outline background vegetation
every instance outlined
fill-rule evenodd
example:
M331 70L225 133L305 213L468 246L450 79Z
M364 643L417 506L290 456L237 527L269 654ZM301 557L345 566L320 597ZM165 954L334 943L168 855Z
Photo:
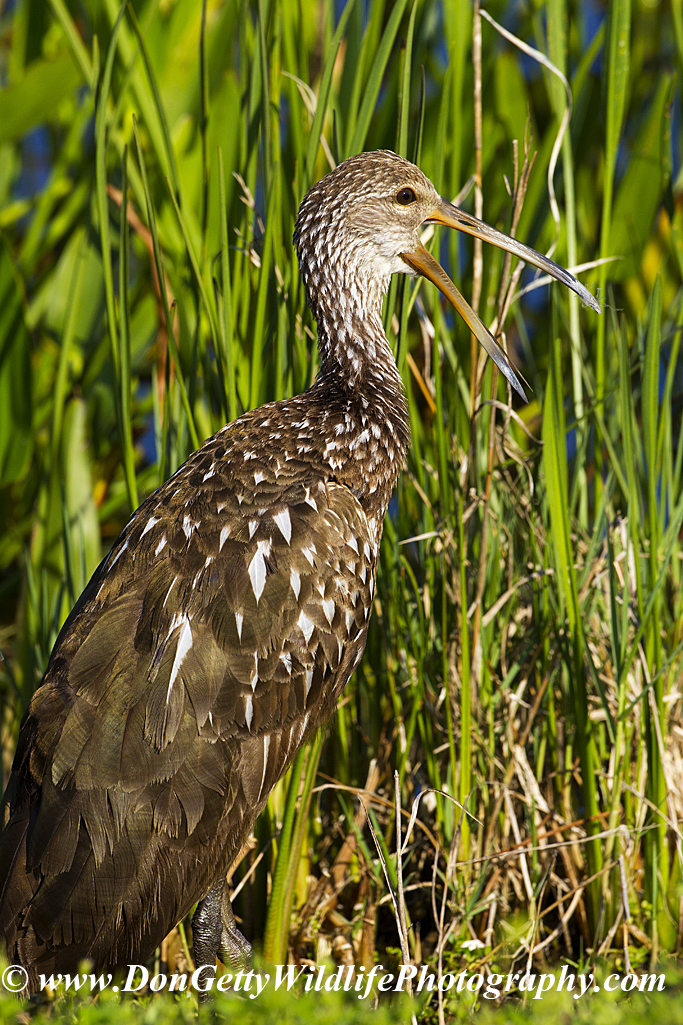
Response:
M410 397L413 447L385 526L376 603L367 650L328 733L301 755L258 824L255 846L234 875L243 927L266 960L369 964L409 958L450 971L609 959L618 971L655 962L662 950L679 953L683 935L681 608L682 443L680 337L683 255L680 72L683 67L682 0L487 3L487 11L539 55L522 51L463 0L306 0L135 0L5 0L0 6L0 684L3 770L7 779L21 715L43 672L61 621L135 506L216 429L245 409L304 389L315 376L317 351L290 238L297 207L307 188L337 161L360 150L388 147L415 159L440 190L569 267L590 264L581 277L605 305L599 318L555 285L509 301L533 276L445 231L431 246L488 323L495 322L534 393L528 406L513 400L433 287L395 280L386 305L386 323ZM181 928L162 947L158 960L181 966L190 954ZM404 851L397 862L395 771ZM450 1013L434 999L420 1011L426 1020Z

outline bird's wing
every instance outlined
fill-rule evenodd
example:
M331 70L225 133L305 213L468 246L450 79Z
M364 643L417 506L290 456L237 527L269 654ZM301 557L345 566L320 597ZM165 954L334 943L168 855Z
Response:
M187 879L189 861L199 864L220 844L239 848L270 791L308 735L328 716L363 650L374 582L374 553L364 513L351 491L332 482L293 483L279 502L256 491L240 516L233 500L214 516L194 521L192 501L184 498L175 516L160 516L149 502L138 512L72 614L24 721L4 813L7 842L0 843L0 871L9 877L2 900L2 925L30 902L31 930L52 944L79 943L92 933L146 916L162 884L174 894L162 935L199 896L206 887L206 868ZM230 809L237 825L235 843L230 842Z

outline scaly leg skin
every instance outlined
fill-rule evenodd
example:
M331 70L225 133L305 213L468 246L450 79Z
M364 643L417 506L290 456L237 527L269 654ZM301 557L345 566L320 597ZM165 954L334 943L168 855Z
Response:
M252 947L237 927L229 897L227 883L223 881L216 885L198 905L192 920L194 956L196 966L215 967L217 955L227 967L234 969L246 968L250 966L252 957ZM199 998L202 1002L208 999L208 992L200 990ZM199 983L203 986L205 981L203 971L199 976Z

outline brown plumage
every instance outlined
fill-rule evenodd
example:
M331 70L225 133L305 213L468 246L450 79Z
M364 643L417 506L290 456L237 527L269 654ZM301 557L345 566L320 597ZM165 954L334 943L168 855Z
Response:
M505 356L419 241L419 229L427 222L449 224L502 245L564 281L597 310L594 299L566 271L442 201L419 169L393 154L380 151L351 158L316 185L302 202L294 235L307 294L318 328L321 373L307 393L251 411L217 433L138 509L81 596L55 643L44 679L23 720L11 778L4 798L0 864L0 919L11 961L26 966L33 989L40 973L72 971L85 956L103 969L146 960L172 927L199 901L193 925L197 963L246 960L251 950L235 926L223 881L273 787L306 739L327 720L364 650L384 515L409 443L408 411L402 385L382 328L381 306L392 272L425 273L456 306L515 387L520 386Z

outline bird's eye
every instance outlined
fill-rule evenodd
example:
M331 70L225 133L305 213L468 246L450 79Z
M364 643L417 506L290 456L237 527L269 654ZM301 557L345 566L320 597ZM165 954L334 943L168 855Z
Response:
M418 200L413 189L409 187L401 188L396 195L396 201L401 205L406 206Z

